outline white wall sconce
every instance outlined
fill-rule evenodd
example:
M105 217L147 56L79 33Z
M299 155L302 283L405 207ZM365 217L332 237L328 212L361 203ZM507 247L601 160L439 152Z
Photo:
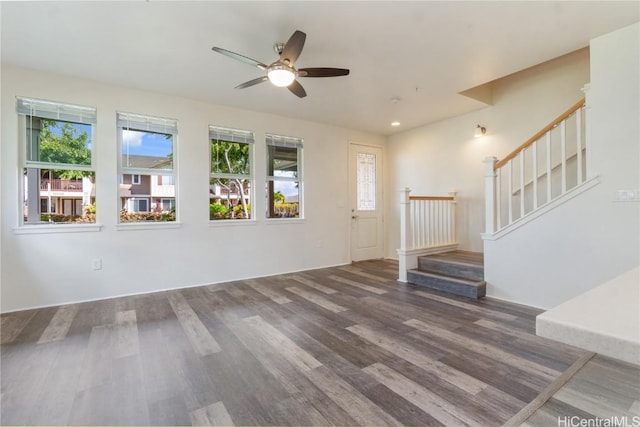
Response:
M478 124L476 128L475 129L474 136L475 138L479 138L485 135L486 133L486 127L484 127Z

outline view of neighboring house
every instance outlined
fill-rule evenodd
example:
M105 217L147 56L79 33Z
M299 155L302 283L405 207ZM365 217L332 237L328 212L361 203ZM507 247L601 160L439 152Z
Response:
M119 193L122 209L132 213L159 212L169 212L175 209L175 176L169 175L122 174L121 179ZM146 169L161 169L169 161L165 158L160 158L152 156L136 155L126 155L126 162L128 167Z
M95 184L87 177L76 179L50 178L39 178L39 214L53 214L65 216L82 216L85 211L95 200ZM29 212L28 203L25 203L24 212L24 217L29 217ZM29 189L29 180L28 175L25 175L24 182L25 188ZM38 216L38 211L34 213Z

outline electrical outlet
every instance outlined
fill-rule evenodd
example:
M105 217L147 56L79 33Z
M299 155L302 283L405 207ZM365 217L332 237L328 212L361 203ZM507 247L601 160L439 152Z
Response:
M95 270L101 270L102 268L102 262L101 258L96 258L92 260L92 269Z

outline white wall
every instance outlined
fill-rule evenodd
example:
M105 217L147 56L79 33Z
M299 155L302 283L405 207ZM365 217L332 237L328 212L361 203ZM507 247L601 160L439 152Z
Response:
M640 264L640 202L613 202L615 191L619 189L640 189L640 44L640 24L636 24L592 40L590 48L591 56L591 88L588 98L588 133L591 149L591 162L593 174L599 175L601 183L577 197L498 240L485 242L485 278L488 283L487 294L498 298L520 302L544 308L553 307Z
M349 222L347 180L348 142L352 141L383 146L386 138L347 129L203 103L191 100L3 65L1 71L2 163L1 190L1 312L7 311L218 282L340 264L349 263ZM98 107L98 123L95 129L95 145L97 152L96 186L98 221L104 227L98 232L40 234L15 234L14 229L19 222L18 165L18 120L15 108L15 96L24 96ZM124 111L173 118L180 121L177 152L179 195L178 205L180 229L116 231L118 182L115 111ZM258 223L226 226L210 226L208 216L208 124L251 130L256 134L256 199L254 207ZM264 219L264 177L266 166L264 132L272 132L304 138L304 181L305 221L293 223L267 223ZM103 268L99 272L91 269L92 258L102 258Z
M401 188L410 187L414 195L445 195L452 189L457 189L459 199L457 207L458 237L461 249L482 252L484 247L480 236L484 231L484 178L483 159L488 156L503 157L584 96L580 89L589 81L589 51L585 49L501 79L492 83L494 104L477 111L410 130L390 137L387 152L387 163L389 167L389 183L387 187L387 235L386 256L392 258L397 258L396 250L399 246L399 199L398 192ZM472 137L477 123L487 127L487 135L477 139Z

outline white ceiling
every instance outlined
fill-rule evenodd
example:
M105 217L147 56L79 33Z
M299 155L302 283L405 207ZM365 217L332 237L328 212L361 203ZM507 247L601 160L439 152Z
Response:
M480 108L485 105L457 93L587 46L590 39L640 20L640 3L636 1L541 2L363 1L272 1L244 2L199 1L71 2L48 1L44 2L0 2L1 26L1 60L6 63L196 99L203 101L347 127L386 135ZM241 90L234 90L233 86L260 76L262 71L211 51L212 46L222 47L269 64L278 58L271 48L275 41L285 42L296 28L307 33L307 41L296 66L300 68L320 66L350 68L351 76L324 79L300 78L309 96L302 99L267 83ZM402 122L396 129L389 125L395 120ZM389 100L395 96L401 100L394 104Z

